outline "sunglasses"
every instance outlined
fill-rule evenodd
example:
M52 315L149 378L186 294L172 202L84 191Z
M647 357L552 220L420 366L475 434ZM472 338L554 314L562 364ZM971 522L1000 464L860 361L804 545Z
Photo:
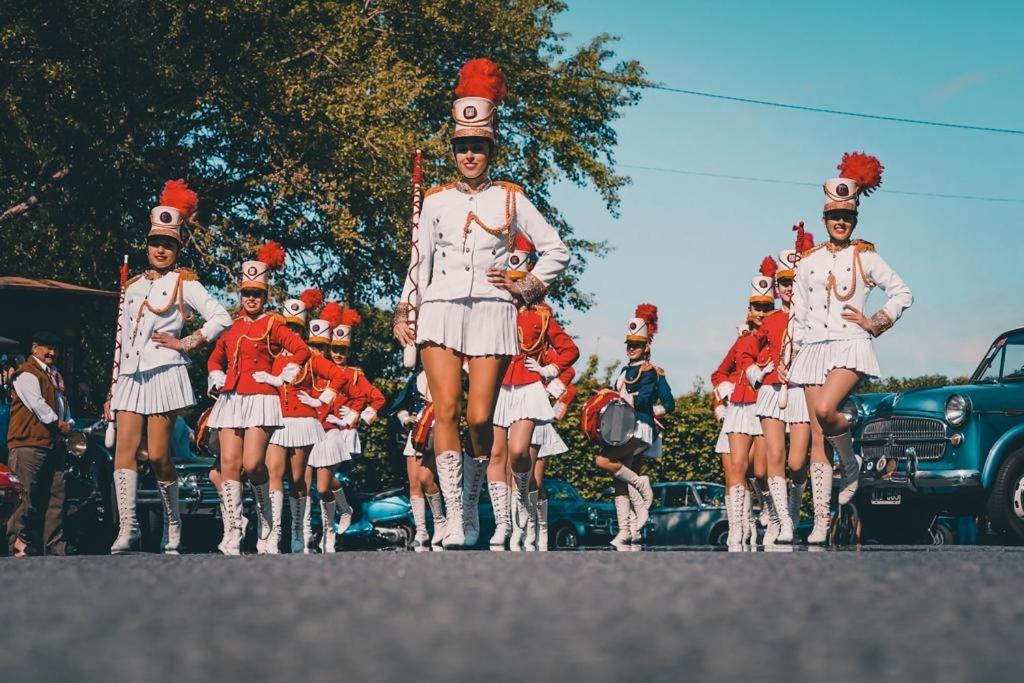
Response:
M780 278L777 282L778 287L789 287L793 285L794 280L790 278Z
M757 311L765 313L770 312L775 309L772 304L764 303L756 303L752 304L752 308Z
M852 222L856 221L857 213L849 210L833 210L825 213L825 220L835 220L833 221L843 220L847 222Z
M463 143L453 143L452 147L454 154L465 154L471 151L475 154L485 154L489 148L489 144L485 142Z
M631 350L634 349L643 349L646 347L646 343L642 342L626 342L626 348Z
M264 291L259 289L245 289L240 291L240 296L243 298L262 298L264 295Z

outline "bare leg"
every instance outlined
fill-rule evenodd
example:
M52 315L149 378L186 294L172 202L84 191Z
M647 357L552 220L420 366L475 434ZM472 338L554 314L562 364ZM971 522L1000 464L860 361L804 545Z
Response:
M473 452L482 454L491 453L494 434L492 430L494 410L501 381L511 360L510 356L485 356L483 357L471 357L468 364L469 370L469 387L466 416Z
M436 453L461 450L458 425L462 409L462 357L453 351L439 346L428 345L421 348L420 354L427 377L435 416L435 423L433 431L434 449Z
M287 454L285 447L271 444L268 444L266 452L266 466L268 474L268 480L270 489L276 491L283 491L283 485L285 472L286 468Z
M144 422L144 415L122 411L118 411L116 415L117 429L115 460L115 469L128 469L133 471L137 469L136 457L141 441Z

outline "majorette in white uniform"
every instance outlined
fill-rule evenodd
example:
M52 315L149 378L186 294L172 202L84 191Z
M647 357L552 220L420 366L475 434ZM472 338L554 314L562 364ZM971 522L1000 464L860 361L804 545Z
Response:
M516 355L519 347L516 332L516 310L511 293L490 284L487 279L488 268L507 269L515 233L525 233L541 255L532 273L520 280L520 291L528 304L539 302L554 279L564 271L570 259L569 251L551 226L515 184L501 181L489 182L472 194L462 183L450 183L426 191L419 220L416 269L418 282L407 276L394 322L408 322L410 309L416 308L416 342L438 344L467 356ZM484 138L495 142L495 109L505 94L504 80L496 66L487 60L472 60L462 69L452 111L455 122L454 138Z
M230 314L205 290L193 271L177 268L162 275L153 271L127 282L123 297L119 321L120 328L115 363L117 370L109 394L110 411L134 413L145 416L166 414L194 405L195 399L188 373L188 353L205 341L214 342L231 324ZM171 180L166 183L160 197L160 204L150 211L151 225L147 238L170 238L182 245L181 226L198 208L198 197L183 180ZM114 469L113 477L120 521L118 534L110 549L115 554L127 551L140 536L135 512L138 473L134 467ZM177 553L180 540L179 482L158 482L164 513L164 533L161 547L164 552ZM154 333L165 333L177 338L197 311L205 321L202 327L183 339L183 351L159 346L153 340ZM114 433L108 427L108 446L113 446Z

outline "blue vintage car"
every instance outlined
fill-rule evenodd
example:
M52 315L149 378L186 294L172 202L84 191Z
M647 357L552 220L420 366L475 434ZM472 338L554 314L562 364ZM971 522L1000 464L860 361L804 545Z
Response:
M645 541L647 545L706 545L723 546L729 531L724 501L725 487L719 484L703 482L668 482L653 484L654 495L648 523L645 529Z
M938 514L986 516L993 531L1014 542L1024 542L1024 327L1002 333L991 346L967 384L914 390L895 394L874 394L854 397L842 411L855 418L854 437L864 458L858 500L865 534L884 542L914 542L922 539Z

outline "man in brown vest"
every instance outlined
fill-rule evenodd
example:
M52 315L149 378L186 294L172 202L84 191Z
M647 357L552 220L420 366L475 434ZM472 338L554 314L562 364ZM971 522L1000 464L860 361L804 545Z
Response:
M63 532L65 491L64 478L66 452L63 437L71 431L73 423L64 393L63 378L54 366L60 344L59 338L50 332L37 332L33 337L32 354L14 375L8 440L10 467L26 488L27 495L7 523L7 543L12 556L23 557L33 552L63 555L65 551ZM42 545L37 548L33 545L38 537Z

